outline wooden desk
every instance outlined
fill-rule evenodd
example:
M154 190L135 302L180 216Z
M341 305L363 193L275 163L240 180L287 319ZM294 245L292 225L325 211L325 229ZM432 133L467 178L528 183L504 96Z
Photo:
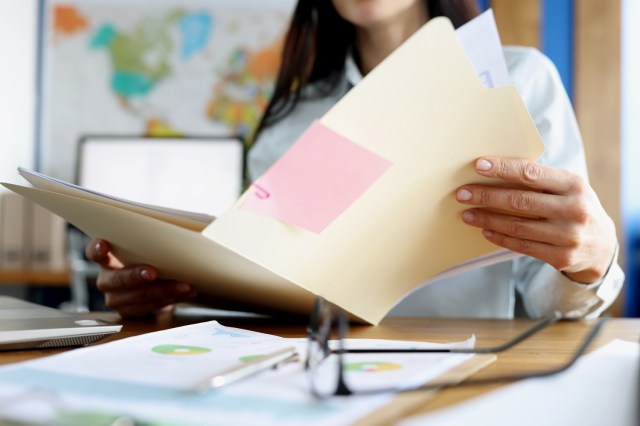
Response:
M531 324L529 320L515 320L511 321L419 318L388 318L377 327L353 325L349 337L433 341L442 342L465 339L475 332L478 346L492 346L505 341ZM496 362L473 377L477 378L550 368L563 363L572 355L593 322L589 321L563 321L539 333L511 350L499 354ZM281 319L176 317L167 313L153 319L123 321L123 331L105 340L109 341L205 320L217 319L224 325L238 327L285 337L300 337L305 335L306 324L302 321L288 321ZM494 389L502 385L486 385L447 389L439 392L416 412L424 412L449 405ZM612 318L607 324L590 349L600 346L615 338L638 341L640 336L640 319L628 319ZM0 364L22 361L61 352L61 349L30 351L17 351L0 353ZM118 316L108 313L93 313L86 316L118 321Z
M7 284L24 284L51 287L69 287L71 280L71 275L69 271L43 271L15 270L0 270L0 285Z

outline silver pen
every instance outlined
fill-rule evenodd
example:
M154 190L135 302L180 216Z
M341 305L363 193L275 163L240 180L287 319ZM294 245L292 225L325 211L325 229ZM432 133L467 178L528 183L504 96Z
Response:
M201 382L195 386L195 392L203 392L211 389L215 389L233 383L257 373L279 365L280 363L294 359L298 355L295 347L287 347L282 349L260 356L250 361L236 365Z

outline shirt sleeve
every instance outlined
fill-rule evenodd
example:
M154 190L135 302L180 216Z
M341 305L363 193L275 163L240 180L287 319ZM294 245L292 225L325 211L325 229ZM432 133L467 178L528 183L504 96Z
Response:
M549 59L535 49L523 48L513 48L512 53L506 48L505 55L513 83L519 90L522 97L530 112L545 145L545 151L539 162L571 171L588 180L583 144L572 107L556 69ZM539 317L556 310L561 312L565 317L577 318L582 317L596 317L612 304L620 292L624 281L624 275L617 262L617 249L610 266L604 277L596 283L586 284L574 282L551 266L537 259L525 256L513 261L513 272L517 291L521 295L524 307L530 317Z

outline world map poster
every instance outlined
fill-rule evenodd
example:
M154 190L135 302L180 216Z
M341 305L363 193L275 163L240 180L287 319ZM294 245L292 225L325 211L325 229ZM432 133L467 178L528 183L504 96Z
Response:
M250 139L272 93L285 34L294 6L294 0L44 0L43 26L41 41L41 71L39 143L37 152L39 169L45 173L66 180L73 180L78 142L84 135L135 135L151 137L210 136L237 136Z

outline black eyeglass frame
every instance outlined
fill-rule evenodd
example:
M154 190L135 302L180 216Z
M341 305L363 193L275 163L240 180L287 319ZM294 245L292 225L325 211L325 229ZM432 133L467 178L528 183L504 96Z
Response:
M467 386L491 384L515 381L535 377L546 377L565 371L571 367L590 345L604 325L608 317L600 317L591 328L574 354L566 363L554 369L499 376L482 379L459 381L429 383L412 387L393 387L354 391L348 386L344 378L344 364L343 355L347 353L360 354L383 353L441 353L474 354L494 354L510 349L528 338L562 319L562 315L558 312L551 313L543 317L526 330L504 343L491 347L466 349L448 348L408 349L396 348L348 349L344 347L344 341L348 332L349 322L346 314L340 309L329 303L319 296L316 300L308 329L308 352L305 362L305 370L309 373L311 392L318 398L322 399L334 396L365 395L383 393L415 391L437 389L458 386ZM318 365L332 355L338 355L338 378L335 391L331 394L320 394L315 388L313 382L313 372L310 363L313 342L318 343L325 357L316 364ZM339 348L335 349L329 348L330 329L326 334L327 338L322 341L318 340L319 331L320 327L332 327L331 321L335 321ZM329 310L329 324L319 324L323 310Z

